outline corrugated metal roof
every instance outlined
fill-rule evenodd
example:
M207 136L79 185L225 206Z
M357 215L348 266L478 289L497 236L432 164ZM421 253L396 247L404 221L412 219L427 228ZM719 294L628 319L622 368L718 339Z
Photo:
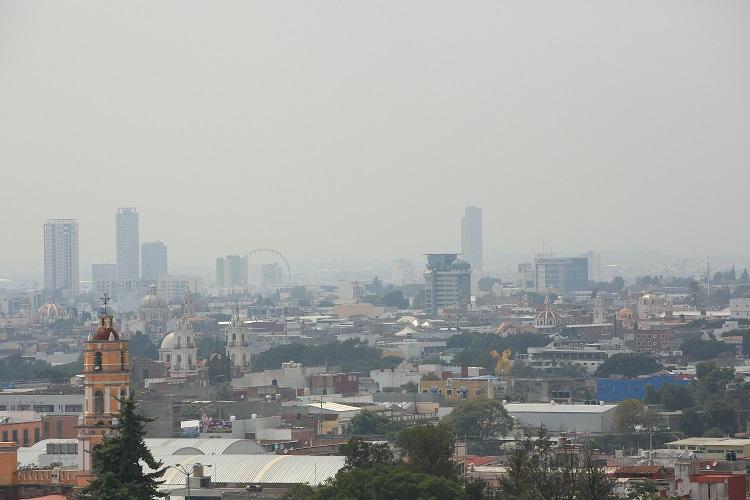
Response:
M570 405L546 403L508 403L503 406L508 412L525 413L579 413L600 414L615 409L618 405Z
M162 458L163 464L167 469L162 479L165 486L185 485L185 475L172 467L179 464L190 470L194 464L201 463L204 467L204 474L212 477L212 481L221 483L258 484L287 484L308 483L312 485L320 484L333 476L344 466L345 457L341 456L257 455L234 456L222 455L208 455L184 456L171 455Z
M333 402L324 402L322 403L308 403L308 407L321 408L330 411L342 412L351 411L357 411L361 408Z
M143 440L154 455L164 456L177 454L182 455L237 455L260 454L265 453L262 447L253 441L244 439L224 438L148 438Z

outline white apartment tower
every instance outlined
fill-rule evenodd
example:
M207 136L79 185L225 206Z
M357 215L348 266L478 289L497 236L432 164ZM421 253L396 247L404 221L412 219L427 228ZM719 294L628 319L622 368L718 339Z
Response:
M483 234L482 209L475 206L466 206L465 213L461 220L461 229L462 259L471 265L472 270L481 271L483 267Z
M48 293L60 292L64 295L77 295L79 290L79 229L78 222L74 219L49 219L44 225L44 266L45 288Z
M140 254L139 231L139 218L136 209L132 208L118 208L116 215L116 250L117 272L117 279L136 280L140 279Z

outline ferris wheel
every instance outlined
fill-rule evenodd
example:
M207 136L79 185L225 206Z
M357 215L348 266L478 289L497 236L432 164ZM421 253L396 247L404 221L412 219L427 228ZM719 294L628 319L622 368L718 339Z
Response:
M270 248L258 248L251 251L246 255L248 282L256 284L265 287L283 285L290 285L292 282L292 275L291 268L286 258L277 250Z

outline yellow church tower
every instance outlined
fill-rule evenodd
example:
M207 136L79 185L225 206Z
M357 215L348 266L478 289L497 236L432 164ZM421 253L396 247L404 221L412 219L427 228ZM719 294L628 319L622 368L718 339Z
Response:
M84 412L78 426L78 468L82 471L91 471L91 451L109 431L115 414L119 411L119 399L127 398L129 393L128 342L120 338L113 325L113 317L107 313L107 304L110 299L106 296L101 299L105 306L99 318L100 323L94 334L90 336L85 344L83 356L84 380Z

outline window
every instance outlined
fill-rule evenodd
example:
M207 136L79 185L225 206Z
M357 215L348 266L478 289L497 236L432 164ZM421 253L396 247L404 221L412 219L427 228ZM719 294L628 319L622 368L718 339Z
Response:
M26 447L29 443L29 430L27 429L23 429L23 443Z
M102 353L98 351L97 351L94 356L94 371L101 371L102 369Z
M38 427L34 429L34 443L36 443L40 441L40 427L39 429Z
M8 441L8 431L3 431L2 434L2 439L5 443L6 442Z
M65 405L63 410L67 413L82 413L83 409L82 405Z
M94 413L97 415L102 415L104 412L104 396L102 391L99 390L94 393Z
M126 357L124 349L122 352L121 350L120 357L121 371L125 371L126 369Z
M55 411L55 406L53 405L33 405L33 411L37 412L38 413L54 413Z
M63 421L58 419L56 422L56 431L58 439L63 437Z
M18 432L17 430L13 430L12 433L12 441L18 443Z

